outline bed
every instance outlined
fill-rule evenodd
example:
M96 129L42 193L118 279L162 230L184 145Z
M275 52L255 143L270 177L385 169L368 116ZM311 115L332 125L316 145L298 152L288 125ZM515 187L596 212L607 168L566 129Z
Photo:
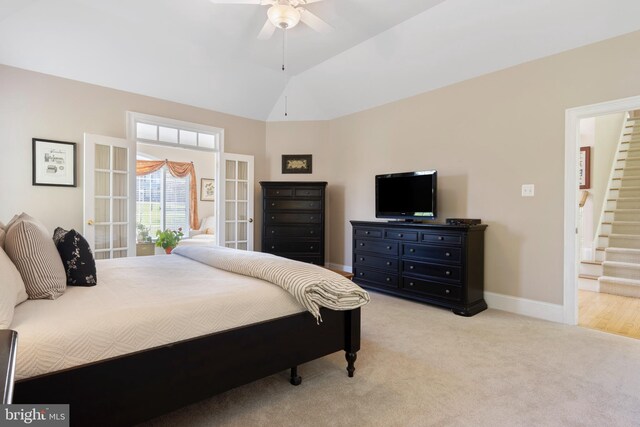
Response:
M18 332L18 346L13 403L67 403L71 405L71 421L73 425L132 425L224 391L285 370L290 369L290 382L296 386L301 380L296 370L299 365L338 351L344 351L348 376L354 376L356 356L360 346L360 308L333 310L325 308L306 310L295 295L259 278L264 271L246 276L209 265L204 258L223 259L224 253L209 254L216 248L184 247L169 255L100 261L98 271L99 286L91 288L70 288L56 301L30 300L16 307L12 329ZM300 268L310 274L335 275L319 267L286 260L287 269L277 268L279 278L286 271ZM248 263L239 261L233 253L229 258L238 269L245 269ZM268 255L275 264L282 258Z

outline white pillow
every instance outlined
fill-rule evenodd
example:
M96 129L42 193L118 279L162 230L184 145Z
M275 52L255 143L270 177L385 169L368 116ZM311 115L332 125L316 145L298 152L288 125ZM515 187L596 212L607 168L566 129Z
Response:
M44 226L38 221L24 213L10 223L6 232L5 245L6 253L20 273L25 285L29 299L55 299L64 293L66 289L66 274L62 261L51 236Z
M17 269L3 249L0 247L0 329L4 329L9 328L12 322L14 310L15 306L25 301L27 298L25 287L20 274Z
M216 225L215 222L215 216L208 216L203 219L201 224L200 231L206 232L207 229L210 229L215 230ZM212 233L206 233L209 234L214 234Z

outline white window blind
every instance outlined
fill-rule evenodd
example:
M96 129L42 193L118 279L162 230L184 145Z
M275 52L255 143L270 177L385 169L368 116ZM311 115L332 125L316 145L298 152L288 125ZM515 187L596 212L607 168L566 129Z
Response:
M186 235L189 228L189 191L190 179L173 177L167 167L163 168L153 173L137 177L136 196L136 222L148 228L150 236L155 240L156 231L168 228L175 230L181 227Z

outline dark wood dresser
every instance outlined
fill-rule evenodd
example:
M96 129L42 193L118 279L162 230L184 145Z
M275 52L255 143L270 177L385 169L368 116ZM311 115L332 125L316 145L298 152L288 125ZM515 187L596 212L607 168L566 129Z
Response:
M450 308L454 313L465 316L471 316L487 308L483 293L484 289L484 232L487 226L483 224L477 225L411 224L396 222L377 222L351 221L353 228L353 265L354 281L364 287L415 300Z
M325 249L324 237L325 231L325 198L326 182L260 182L262 187L263 205L262 252L271 253L288 258L323 266Z

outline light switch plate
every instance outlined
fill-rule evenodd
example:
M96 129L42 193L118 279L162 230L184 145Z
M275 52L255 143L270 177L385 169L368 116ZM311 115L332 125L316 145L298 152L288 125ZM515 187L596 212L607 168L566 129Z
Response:
M534 197L534 184L523 184L522 187L521 193L522 197Z

